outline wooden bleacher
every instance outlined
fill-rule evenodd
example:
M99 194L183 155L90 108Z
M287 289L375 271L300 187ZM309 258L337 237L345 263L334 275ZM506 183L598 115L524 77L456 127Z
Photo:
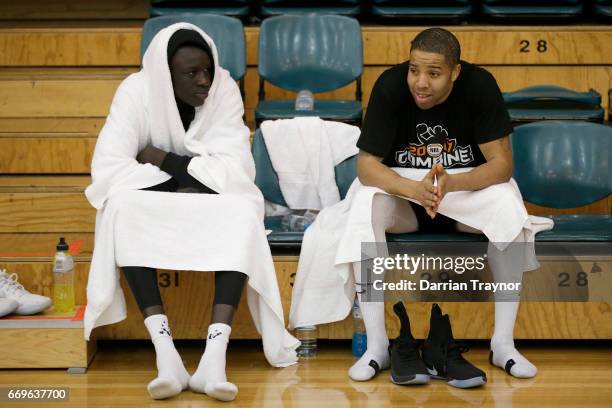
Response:
M0 267L18 273L23 284L32 291L50 296L52 283L50 260L57 237L63 235L81 246L76 261L76 303L84 303L87 274L92 251L95 213L84 197L83 190L89 183L89 167L98 132L102 126L116 88L127 75L138 70L143 10L127 1L113 0L107 9L59 6L50 9L45 1L27 0L30 10L20 13L17 7L0 6L0 13L8 18L0 28L0 86ZM461 41L464 59L484 66L494 74L504 92L532 85L553 84L579 90L595 89L604 96L612 85L612 29L608 26L549 27L545 32L539 27L449 26ZM560 303L531 302L522 305L515 334L517 338L550 339L612 338L612 302ZM212 290L212 275L189 272L159 271L168 286L161 288L176 338L201 338L208 323ZM365 67L363 79L365 109L373 83L384 69L407 58L410 41L423 27L394 27L364 26L363 30ZM443 307L453 318L453 331L457 337L487 339L492 334L493 304L449 304ZM257 27L247 27L246 118L252 129L257 98ZM125 290L130 315L125 322L97 329L98 338L121 339L148 338L130 291ZM297 269L297 254L274 256L285 313L289 309L292 275ZM612 197L594 204L573 210L554 210L527 204L531 214L543 214L577 212L612 213ZM428 303L408 305L415 336L424 338L428 325ZM233 329L234 338L256 338L256 333L243 301ZM353 323L349 320L319 327L319 338L351 338ZM355 89L352 85L320 97L352 97ZM71 21L27 21L23 19L53 16L61 12ZM388 304L387 321L390 335L397 335L397 322ZM269 85L266 92L270 98L293 95ZM106 20L93 21L106 12Z

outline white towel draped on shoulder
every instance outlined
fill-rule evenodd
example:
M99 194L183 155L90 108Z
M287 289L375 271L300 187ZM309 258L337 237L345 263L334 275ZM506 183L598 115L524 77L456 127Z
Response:
M263 224L263 197L254 183L255 166L250 151L249 132L242 119L244 108L238 87L227 71L219 66L216 46L206 34L191 24L179 23L162 30L155 36L144 56L142 70L123 81L115 94L107 120L99 136L92 163L92 184L85 190L88 201L97 209L95 243L87 290L88 303L85 315L85 335L88 339L92 328L126 319L126 308L116 266L143 266L170 269L203 271L234 270L249 275L247 297L253 320L262 337L266 357L273 366L285 366L297 362L295 349L300 343L286 331L276 275ZM185 133L174 98L167 58L167 41L177 29L190 29L199 32L211 47L215 66L215 75L208 97L203 105L195 109L195 117ZM167 181L171 176L151 164L139 164L134 157L148 144L181 155L192 156L187 172L200 182L216 191L219 195L154 192L139 190Z
M280 189L289 209L320 209L334 204L340 201L340 195L335 179L334 166L357 153L356 143L361 131L358 127L342 123L322 120L317 117L300 117L292 119L283 119L262 122L261 128L272 165L278 176Z
M321 211L315 221L305 232L293 290L289 322L289 328L329 323L344 319L349 313L355 294L351 263L361 261L362 253L361 242L376 242L372 225L372 200L376 194L389 194L378 188L363 186L357 178L351 186L344 201ZM524 206L520 192L515 182L512 178L508 183L497 184L481 190L453 192L446 194L439 208L439 213L483 232L492 244L502 252L511 242L534 242L535 233L553 228L552 220L541 217L529 216ZM394 168L401 176L415 180L421 180L429 170ZM526 254L525 271L536 268L535 253ZM448 173L464 172L471 169L447 169Z

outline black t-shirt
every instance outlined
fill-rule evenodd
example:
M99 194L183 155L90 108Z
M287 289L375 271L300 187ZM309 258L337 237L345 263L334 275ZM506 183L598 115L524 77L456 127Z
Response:
M407 80L409 65L408 61L385 70L373 87L357 147L378 157L383 157L383 164L394 167L431 168L433 163L442 163L445 168L474 167L487 162L477 144L489 142L509 135L512 131L512 125L499 88L493 76L483 68L461 61L461 71L447 99L442 103L426 111L418 108L408 87Z

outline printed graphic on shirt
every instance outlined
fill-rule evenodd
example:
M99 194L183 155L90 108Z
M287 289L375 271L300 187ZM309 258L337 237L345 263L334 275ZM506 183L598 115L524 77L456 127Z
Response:
M439 125L431 127L425 123L421 123L416 126L416 135L418 143L410 143L407 147L402 150L396 151L395 158L398 165L403 167L426 168L430 168L437 163L441 163L446 169L455 166L466 166L474 160L471 147L470 145L464 146L458 146L456 140L449 137L448 132L443 126Z

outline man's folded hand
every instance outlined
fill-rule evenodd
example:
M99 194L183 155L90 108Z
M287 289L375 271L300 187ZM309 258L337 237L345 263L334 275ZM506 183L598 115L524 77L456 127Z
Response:
M149 163L160 168L163 161L166 156L167 152L150 145L149 145L136 155L136 159L139 163L144 164Z

